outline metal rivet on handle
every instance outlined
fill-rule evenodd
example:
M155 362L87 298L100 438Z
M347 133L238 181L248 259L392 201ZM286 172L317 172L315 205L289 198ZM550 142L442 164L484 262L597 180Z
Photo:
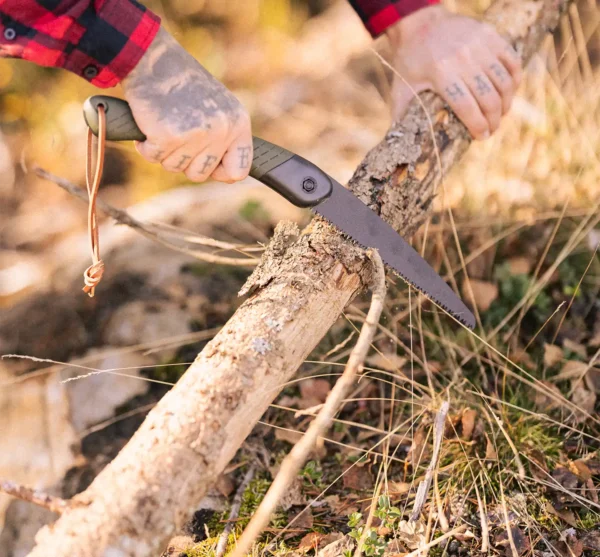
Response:
M316 183L314 179L310 178L305 178L302 186L304 191L310 193L314 191L316 187Z

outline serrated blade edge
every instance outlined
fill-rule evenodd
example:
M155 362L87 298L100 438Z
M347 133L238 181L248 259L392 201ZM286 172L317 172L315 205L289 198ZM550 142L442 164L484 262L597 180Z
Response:
M366 248L371 247L377 249L384 263L409 284L418 290L452 315L470 329L475 327L475 318L463 302L435 271L392 227L349 191L336 181L332 179L333 186L332 196L311 209L326 219L354 241Z

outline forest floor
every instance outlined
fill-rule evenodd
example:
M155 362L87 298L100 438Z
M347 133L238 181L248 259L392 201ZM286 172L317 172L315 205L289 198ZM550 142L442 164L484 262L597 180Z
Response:
M386 308L359 381L326 437L305 465L256 548L255 555L345 557L355 553L357 539L364 538L363 555L405 555L420 550L433 556L489 554L573 557L600 555L600 234L600 77L586 49L571 40L547 46L530 66L511 113L493 139L476 145L446 180L432 217L412 241L478 314L476 334L469 333L389 274ZM16 390L42 377L59 377L70 404L69 434L53 439L52 445L78 446L56 488L64 498L82 491L126 443L146 415L240 303L236 296L251 268L207 264L148 242L119 227L105 226L102 234L109 270L94 302L79 296L81 270L87 263L87 239L81 228L83 206L29 172L22 194L0 204L4 224L0 247L0 271L14 269L9 291L0 290L0 351L90 366L86 369L9 360L0 361L0 386L11 385L12 422L32 413L30 402L15 410L32 393ZM365 45L337 51L326 61L312 43L323 23L307 28L296 46L307 55L297 74L285 73L259 94L247 96L259 134L294 149L343 181L388 127L385 72ZM364 296L351 305L279 395L192 520L165 551L166 556L214 557L220 534L231 519L231 506L244 477L249 479L228 543L233 544L265 495L281 461L308 426L342 370L370 304ZM231 189L174 188L157 201L136 206L140 217L220 239L264 246L281 218L306 223L309 216L246 183L235 198ZM137 167L127 175L128 148L111 148L103 198L120 206L147 197L160 172ZM28 463L41 449L15 436L0 456L0 470L20 470L18 451ZM0 555L17 545L17 527L29 511L8 509L5 529L0 536ZM79 182L83 171L69 160L52 161L41 150L32 161ZM102 388L107 401L117 390L128 395L109 402L105 414L87 413L90 398ZM430 469L434 474L429 490L414 512L417 488ZM343 15L336 27L341 37L352 37L357 28ZM436 430L436 419L444 410L449 405L443 428ZM87 371L109 369L113 375L86 376ZM35 469L17 480L33 483ZM335 7L323 16L339 21ZM573 15L568 24L576 30L579 20ZM125 190L123 182L145 184ZM40 413L57 410L40 404ZM80 373L84 378L63 384Z

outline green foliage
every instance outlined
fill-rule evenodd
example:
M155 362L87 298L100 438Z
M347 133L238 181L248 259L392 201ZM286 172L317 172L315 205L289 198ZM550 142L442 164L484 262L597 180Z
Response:
M523 298L528 293L533 283L531 276L523 274L515 274L511 273L509 264L506 263L496 266L495 273L495 277L498 283L499 289L499 296L491 305L485 316L486 324L490 326L495 326L499 324L509 311L511 311ZM543 323L549 315L551 308L552 301L550 297L546 292L542 291L534 299L530 312L538 322Z
M259 222L267 222L271 220L268 212L260 202L252 199L243 204L239 210L239 214L242 219L255 223Z

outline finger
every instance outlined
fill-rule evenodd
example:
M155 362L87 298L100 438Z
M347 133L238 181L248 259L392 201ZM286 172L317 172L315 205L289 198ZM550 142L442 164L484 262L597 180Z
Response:
M449 74L435 83L436 89L467 128L473 137L477 139L486 139L490 133L489 124L477 102L467 86L461 78Z
M510 108L516 87L512 76L499 60L489 59L481 63L483 68L485 67L486 74L489 79L499 94L502 100L502 115L506 114Z
M228 172L224 167L221 162L214 170L211 174L211 178L219 182L232 183L236 182L230 176Z
M165 170L176 173L181 172L185 172L191 162L195 157L198 151L198 149L191 145L186 144L176 150L162 161L162 165Z
M231 143L223 157L221 163L217 169L217 176L213 171L212 177L221 181L228 181L232 182L239 181L247 177L252 163L253 153L253 149L252 138L249 132L245 132L238 138Z
M486 74L482 71L479 71L474 74L463 76L463 80L467 84L472 95L476 100L485 118L487 119L490 133L495 132L500 124L502 113L502 100L498 92Z
M170 146L161 145L147 140L143 142L135 141L135 147L138 152L143 158L152 163L160 163L174 152L178 147L178 145L168 145Z
M194 182L203 182L212 174L215 168L219 165L221 158L207 149L196 156L190 163L185 173L190 180Z
M515 83L515 89L519 85L522 79L522 73L523 71L521 58L515 49L505 39L501 37L493 26L486 25L490 48L494 54L500 61L511 75Z

